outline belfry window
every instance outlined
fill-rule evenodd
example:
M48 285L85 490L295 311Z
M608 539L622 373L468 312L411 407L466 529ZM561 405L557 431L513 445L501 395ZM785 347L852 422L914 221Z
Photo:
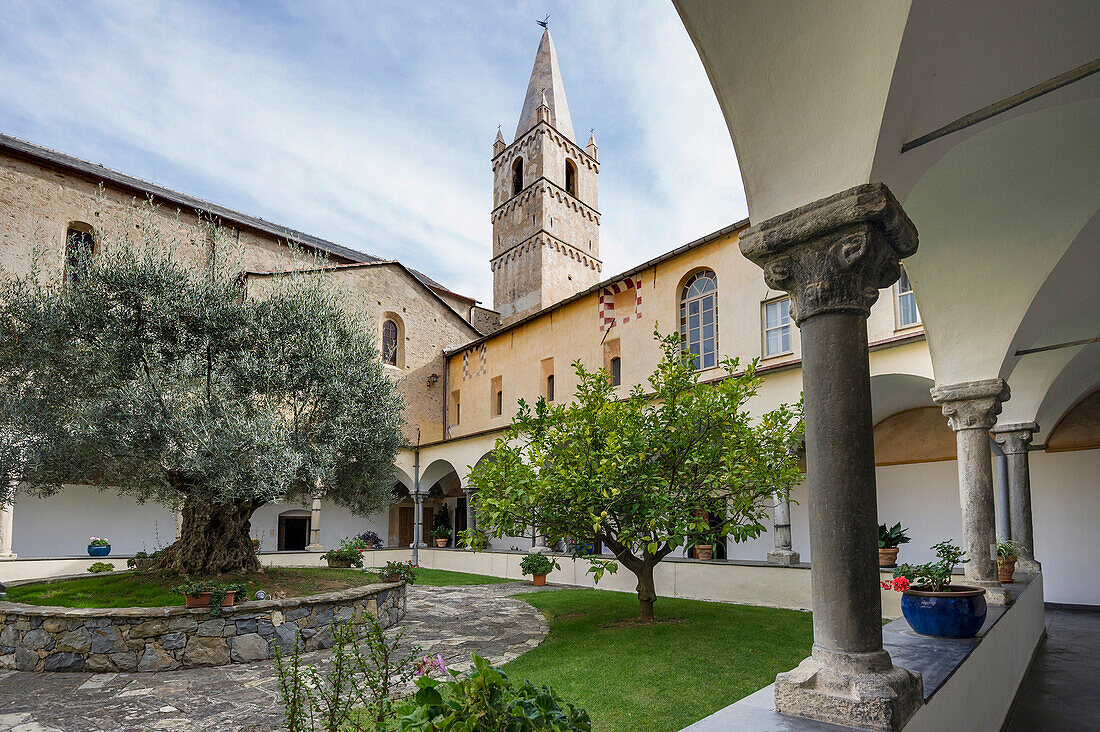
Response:
M577 195L577 172L576 167L572 160L567 159L565 163L565 188L568 193L576 198Z
M516 159L512 171L512 196L518 195L523 187L523 160L521 157Z
M715 272L708 270L703 270L691 276L683 287L680 302L680 332L683 350L692 354L695 368L699 370L717 366L717 284Z
M66 235L65 261L66 267L65 278L68 283L76 284L84 274L91 258L94 254L95 244L91 227L81 223L73 223L67 228Z
M398 353L398 329L396 323L392 320L388 319L384 321L382 328L382 357L383 363L396 366Z

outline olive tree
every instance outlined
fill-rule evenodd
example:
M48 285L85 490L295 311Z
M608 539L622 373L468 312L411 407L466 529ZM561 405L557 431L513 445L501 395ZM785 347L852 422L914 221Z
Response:
M181 537L163 552L158 567L182 573L250 572L260 568L250 540L250 518L258 508L278 497L307 500L315 494L362 515L386 508L393 483L393 460L400 443L402 402L381 368L372 327L329 285L322 268L269 277L259 297L232 263L215 266L160 230L156 216L146 212L132 225L120 222L118 238L100 237L95 255L82 257L79 278L45 275L37 265L20 277L5 273L0 284L0 471L6 491L15 483L31 494L51 496L70 484L83 484L183 510Z
M727 536L738 542L761 534L773 495L785 495L800 479L796 449L801 437L801 405L783 405L753 420L744 407L761 383L754 362L741 373L737 360L723 360L724 379L702 384L690 354L684 354L678 335L659 337L663 357L648 380L649 390L638 385L620 399L605 370L589 371L579 360L573 364L579 385L570 404L551 405L541 398L533 407L521 401L511 424L497 440L491 458L473 467L469 482L477 489L479 527L496 536L521 535L532 525L552 543L565 542L574 557L587 559L596 579L621 565L636 575L641 622L652 622L656 593L653 568L678 548L709 543ZM613 553L617 562L586 555L593 536Z

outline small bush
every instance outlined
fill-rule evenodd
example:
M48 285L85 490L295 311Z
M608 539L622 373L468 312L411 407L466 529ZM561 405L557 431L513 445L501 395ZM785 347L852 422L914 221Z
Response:
M416 573L417 567L410 562L389 561L384 567L376 570L379 575L382 582L392 582L403 581L410 585L415 583Z
M112 563L104 562L95 562L86 570L91 573L97 573L112 572L115 568Z
M361 533L357 538L364 543L365 548L375 548L382 547L384 542L377 533L368 530Z
M557 562L551 559L544 554L538 553L530 553L524 557L520 566L522 574L527 575L545 575L558 568Z
M363 568L362 550L367 548L366 542L358 537L345 537L341 542L340 549L333 549L323 553L319 556L320 560L325 561L330 559L350 562L351 566Z
M451 680L440 681L425 675L416 680L419 689L409 702L398 709L400 728L403 732L433 732L445 730L474 730L490 732L591 732L591 721L586 710L562 702L549 686L536 687L531 681L516 682L509 680L506 673L490 665L483 657L473 654L474 668L464 676L450 670Z

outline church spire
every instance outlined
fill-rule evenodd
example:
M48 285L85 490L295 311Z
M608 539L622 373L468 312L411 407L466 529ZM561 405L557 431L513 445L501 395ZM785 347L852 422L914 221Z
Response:
M575 137L555 49L548 29L543 33L536 56L515 137L516 141L539 122L539 107L543 102L549 110L549 123L568 138L575 141Z

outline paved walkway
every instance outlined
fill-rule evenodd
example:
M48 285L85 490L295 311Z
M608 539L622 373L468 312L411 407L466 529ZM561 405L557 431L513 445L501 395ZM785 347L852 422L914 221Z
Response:
M1047 635L1040 645L1032 666L1019 691L1013 711L1005 727L1008 732L1036 732L1040 730L1056 730L1060 732L1092 731L1100 728L1100 696L1097 692L1097 680L1100 676L1100 611L1049 610L1045 613Z
M277 702L277 680L274 662L256 663L158 673L115 673L111 674L0 672L0 732L120 732L156 730L270 730L282 720ZM408 630L404 640L434 655L440 653L451 667L466 668L474 651L499 665L538 645L549 631L543 615L523 601L507 599L508 595L537 590L528 583L505 584L438 588L415 586L409 587L406 619L396 627ZM307 654L310 659L322 659L327 653Z

